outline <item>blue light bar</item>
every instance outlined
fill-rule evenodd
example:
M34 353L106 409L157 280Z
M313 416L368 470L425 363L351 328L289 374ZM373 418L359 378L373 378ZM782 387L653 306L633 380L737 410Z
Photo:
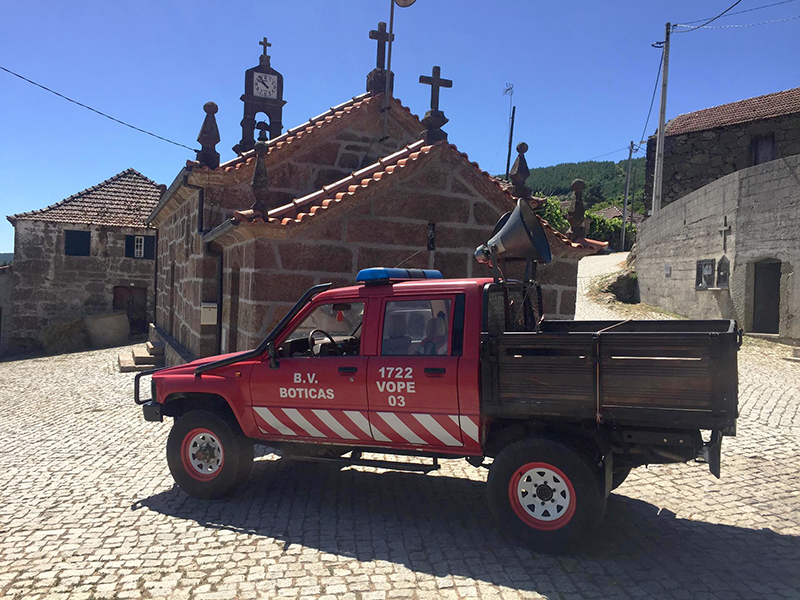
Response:
M392 281L430 279L444 279L442 274L439 270L423 269L413 269L376 267L359 270L355 281L368 284L385 283Z

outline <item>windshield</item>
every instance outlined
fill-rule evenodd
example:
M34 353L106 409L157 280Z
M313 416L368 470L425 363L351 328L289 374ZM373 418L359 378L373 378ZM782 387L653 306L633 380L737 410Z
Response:
M349 302L347 303L335 303L319 305L309 314L303 320L287 337L289 341L307 337L312 330L319 329L334 336L350 336L355 335L362 322L364 310L364 304L360 302Z

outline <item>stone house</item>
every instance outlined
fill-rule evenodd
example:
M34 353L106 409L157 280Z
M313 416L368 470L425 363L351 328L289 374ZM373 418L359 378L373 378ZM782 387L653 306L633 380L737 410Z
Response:
M46 208L7 217L15 228L15 255L11 293L12 317L8 339L8 353L31 351L40 348L40 332L49 324L116 309L128 311L132 331L145 331L154 313L154 293L156 230L145 224L145 220L157 203L164 188L132 169L128 169L105 181Z
M661 205L665 206L706 185L736 171L776 159L800 154L800 87L747 99L680 115L669 121L665 128L663 180ZM649 208L652 197L656 136L648 139L646 164L645 201Z
M800 154L736 171L675 201L644 222L638 232L636 264L641 300L692 318L734 318L745 331L800 340L800 278L796 272L800 263L800 243L796 231L797 218L800 214Z
M167 365L197 357L254 348L308 287L326 280L338 285L353 285L357 271L365 267L398 265L441 269L447 278L483 275L472 257L475 247L488 239L496 222L516 201L511 189L483 171L447 141L441 126L448 121L435 105L422 121L396 98L384 96L385 74L379 56L378 67L368 75L367 91L282 134L273 125L281 120L282 95L276 94L265 114L271 123L254 123L253 90L245 79L243 133L237 157L221 165L214 146L219 140L213 103L206 104L206 119L198 139L204 149L182 169L150 216L149 223L159 229L156 320L151 332L151 341L165 343ZM572 241L546 226L556 260L541 271L547 316L569 319L574 313L578 258L605 246L585 240ZM263 54L260 62L264 72L279 77ZM258 144L253 141L253 126L261 130ZM522 155L517 163L527 172Z

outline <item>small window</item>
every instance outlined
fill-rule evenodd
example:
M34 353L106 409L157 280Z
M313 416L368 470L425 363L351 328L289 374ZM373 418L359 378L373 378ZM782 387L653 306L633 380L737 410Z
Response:
M71 256L90 256L91 239L91 235L89 231L65 230L65 254Z
M717 266L717 288L729 288L729 275L730 267L729 260L724 255L720 260Z
M704 290L714 287L715 275L715 260L712 259L697 261L696 272L696 290Z
M432 299L428 300L396 301L387 302L384 320L381 355L388 356L433 355L444 356L449 355L449 347L451 324L451 299Z
M751 145L752 159L753 157L752 163L754 166L771 161L775 158L774 143L774 135L764 135L762 136L756 136L753 140Z
M155 259L155 236L129 235L125 235L125 256L129 258L150 259Z

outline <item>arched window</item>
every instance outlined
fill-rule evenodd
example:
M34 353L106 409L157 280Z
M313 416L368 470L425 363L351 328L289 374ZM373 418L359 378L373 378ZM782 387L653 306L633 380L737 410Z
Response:
M717 269L716 288L729 288L730 265L729 261L725 255L718 261Z

